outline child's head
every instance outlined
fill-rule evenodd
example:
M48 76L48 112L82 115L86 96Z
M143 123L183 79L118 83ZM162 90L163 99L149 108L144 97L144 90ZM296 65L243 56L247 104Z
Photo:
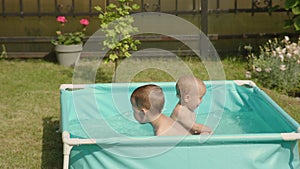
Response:
M180 100L180 104L184 106L186 106L192 111L198 107L202 100L202 97L205 95L206 91L206 87L204 83L199 79L193 76L183 76L181 77L180 77L176 84L176 89L177 95Z
M136 88L132 94L130 99L134 113L134 115L135 119L141 123L145 123L150 122L156 118L162 111L164 104L165 100L164 99L164 95L162 90L159 86L150 84L151 85L146 85Z

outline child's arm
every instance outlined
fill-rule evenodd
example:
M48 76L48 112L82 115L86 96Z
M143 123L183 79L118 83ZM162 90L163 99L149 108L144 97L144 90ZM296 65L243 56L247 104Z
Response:
M195 122L196 116L194 112L192 112L185 107L180 105L177 105L173 112L171 116L173 119L174 120L181 124L185 129L189 130L191 134L199 134L203 133L204 134L206 133L211 134L213 133L211 129L210 128L206 126Z

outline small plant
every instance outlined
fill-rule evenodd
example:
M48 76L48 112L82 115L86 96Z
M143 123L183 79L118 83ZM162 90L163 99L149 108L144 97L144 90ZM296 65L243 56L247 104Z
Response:
M100 26L105 34L105 39L103 42L104 50L108 49L109 51L106 57L104 58L106 63L108 62L112 62L115 64L114 68L116 73L116 69L120 60L130 57L131 55L130 51L136 51L137 47L141 41L133 39L131 35L138 32L138 28L134 27L132 24L134 21L133 17L129 15L131 11L139 9L139 6L136 4L131 4L132 0L117 0L118 4L110 3L106 8L105 12L99 5L94 8L100 13L98 17L99 17L101 24Z
M300 37L297 43L290 41L289 37L285 36L281 41L276 38L273 40L269 40L264 46L260 46L260 52L258 56L252 53L248 56L249 64L248 70L246 73L246 78L253 78L265 87L272 89L275 89L284 93L294 95L300 92Z
M60 23L60 29L56 31L56 35L57 35L56 39L51 41L53 45L72 45L79 44L83 43L83 39L85 35L86 28L89 24L89 21L86 19L82 19L80 20L80 24L83 26L81 31L71 32L65 32L64 29L65 25L68 21L65 16L58 16L56 21Z
M0 59L3 58L7 58L7 54L5 45L3 43L2 46L2 51L0 55Z

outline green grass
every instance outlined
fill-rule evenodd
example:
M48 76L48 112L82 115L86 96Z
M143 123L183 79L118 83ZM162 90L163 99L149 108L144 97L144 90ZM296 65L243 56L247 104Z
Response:
M0 168L61 168L62 160L62 148L60 134L56 133L58 125L60 109L59 100L59 93L58 88L61 83L71 83L72 71L54 64L41 61L32 60L28 61L16 60L10 61L0 60L0 87L1 91L0 104L0 145Z
M60 133L55 132L59 126L59 116L60 112L59 95L59 85L65 83L72 83L73 69L62 67L58 65L40 60L0 60L0 87L1 91L0 106L0 168L48 168L46 169L62 168L62 145ZM300 100L282 95L276 92L262 88L286 111L300 123ZM132 81L174 81L174 78L164 71L151 68L143 71L134 75ZM226 59L222 61L227 79L244 79L244 71L245 63L232 59ZM205 67L197 59L189 58L185 58L184 61L197 76L205 80L209 80ZM113 68L112 63L101 67L98 71L97 78L97 82L110 82ZM157 60L163 64L170 65L173 64L162 59ZM132 60L133 64L139 64L140 60Z

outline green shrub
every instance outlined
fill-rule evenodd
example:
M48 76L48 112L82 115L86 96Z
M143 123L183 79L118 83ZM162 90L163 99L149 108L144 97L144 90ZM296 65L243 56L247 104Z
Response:
M294 16L290 19L286 20L285 27L286 28L288 28L292 26L294 27L296 31L300 31L300 0L285 0L285 8L286 10L291 12L293 15Z
M290 41L289 37L285 36L283 40L280 40L276 38L268 41L264 46L260 46L260 51L258 55L251 53L248 57L249 65L247 73L246 71L246 76L253 79L265 87L279 91L286 94L294 95L299 94L300 90L300 37L297 43Z
M140 41L133 38L132 35L138 32L138 28L133 26L134 18L129 13L140 8L140 6L134 3L133 4L133 0L116 0L116 4L112 2L108 4L104 10L99 6L94 7L99 13L98 17L101 23L100 25L101 29L105 34L105 39L103 42L104 50L107 49L111 51L107 53L109 55L103 58L106 63L111 62L115 63L115 72L118 65L120 61L131 56L131 51L137 51ZM116 73L114 77L116 79Z

